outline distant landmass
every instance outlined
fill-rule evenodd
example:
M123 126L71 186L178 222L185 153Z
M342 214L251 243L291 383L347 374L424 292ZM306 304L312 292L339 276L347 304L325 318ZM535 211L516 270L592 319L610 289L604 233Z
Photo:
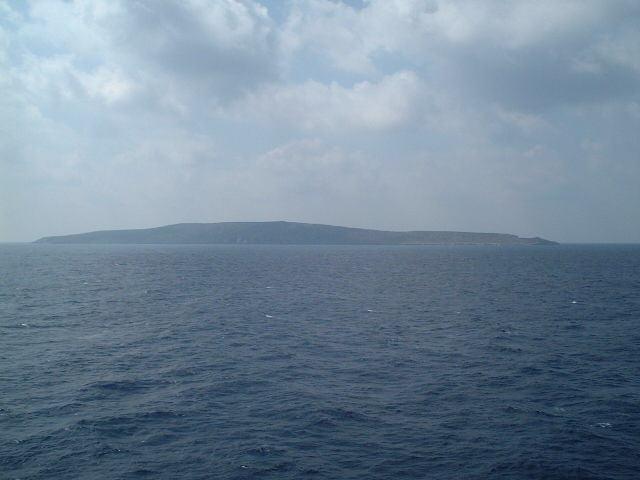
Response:
M510 234L443 231L388 231L280 221L269 222L184 223L145 229L99 231L70 235L43 237L35 243L64 244L315 244L394 245L552 245L557 243L539 237L523 238Z

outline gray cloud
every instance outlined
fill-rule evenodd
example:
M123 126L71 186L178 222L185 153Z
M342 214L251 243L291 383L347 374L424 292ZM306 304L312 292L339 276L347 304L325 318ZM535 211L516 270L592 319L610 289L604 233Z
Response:
M0 3L0 96L0 240L29 240L43 235L106 228L142 227L184 221L263 220L282 219L387 228L438 228L500 231L578 241L639 241L640 173L640 7L633 1L472 1L372 0L365 2L299 0L288 2L239 0L137 1L80 0L52 2Z
M265 8L250 2L225 1L221 2L208 2L137 1L123 3L123 11L111 18L113 44L126 56L130 56L132 65L143 63L155 73L166 76L163 83L186 82L178 87L192 89L192 94L217 97L220 101L235 96L268 80L276 79L278 75L277 66L275 34L272 29L272 23Z

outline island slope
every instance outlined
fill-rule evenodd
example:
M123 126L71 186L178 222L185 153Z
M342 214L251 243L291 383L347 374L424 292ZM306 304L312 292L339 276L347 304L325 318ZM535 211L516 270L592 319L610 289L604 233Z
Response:
M539 237L523 238L509 234L442 231L412 231L398 232L281 221L270 222L184 223L145 229L99 231L70 235L43 237L35 243L72 244L348 244L391 245L417 245L422 244L451 245L551 245L556 243Z

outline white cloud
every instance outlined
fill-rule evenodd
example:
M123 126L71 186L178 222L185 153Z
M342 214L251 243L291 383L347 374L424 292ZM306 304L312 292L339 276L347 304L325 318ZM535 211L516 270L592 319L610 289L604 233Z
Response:
M73 2L53 1L29 3L28 15L4 29L0 28L0 47L4 44L3 55L14 58L9 72L20 83L41 95L48 93L70 100L87 94L110 105L127 99L148 109L152 104L171 113L230 101L266 81L272 81L278 76L279 60L273 25L264 7L253 1L228 0L212 2L203 0L150 2L104 1L77 0Z
M414 72L403 71L382 78L379 82L364 81L347 88L334 82L328 85L315 81L308 81L302 84L284 85L274 85L249 95L237 108L236 114L241 116L254 115L266 121L281 121L291 128L340 132L355 130L382 130L400 127L418 119L426 99L423 86Z
M108 104L112 104L120 101L124 101L134 93L136 88L135 84L122 73L115 69L110 69L106 67L101 67L90 73L78 72L78 78L88 95L92 97L101 99Z

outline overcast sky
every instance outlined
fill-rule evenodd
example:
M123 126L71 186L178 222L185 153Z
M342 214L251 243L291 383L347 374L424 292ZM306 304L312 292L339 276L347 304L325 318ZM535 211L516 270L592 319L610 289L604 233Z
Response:
M640 242L640 2L636 0L435 1L423 0L330 1L326 0L147 0L43 1L0 0L0 241L30 241L41 236L104 229L149 227L182 222L286 220L388 229L436 229L503 232L566 241Z

